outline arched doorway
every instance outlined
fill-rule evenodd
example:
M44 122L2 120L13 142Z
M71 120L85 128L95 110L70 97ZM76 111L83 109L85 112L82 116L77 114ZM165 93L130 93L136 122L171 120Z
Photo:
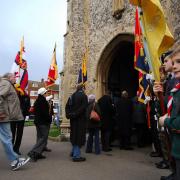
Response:
M97 81L98 87L98 96L102 96L104 94L109 94L113 95L113 96L118 94L123 90L127 90L130 96L131 97L135 96L138 88L138 74L136 70L134 68L134 35L130 34L120 34L114 38L106 47L103 52L99 61L97 75L98 83Z
M138 89L138 73L139 72L134 69L134 35L130 34L120 34L114 38L106 47L103 52L99 61L97 75L98 94L100 98L103 94L110 94L114 101L115 102L119 98L115 98L120 96L120 92L124 91L122 90L127 90L129 94L130 98L136 96L136 93ZM118 135L118 129L115 125L113 132L114 139L117 139ZM147 141L150 142L150 138L148 129L144 137L147 137ZM133 142L137 141L136 140L132 135ZM133 135L137 132L133 131ZM134 126L132 130L135 130Z
M133 61L134 57L134 44L131 42L126 41L122 41L118 44L117 48L112 57L112 61L111 65L109 69L108 78L108 90L114 95L118 94L124 90L128 90L126 91L128 92L130 97L132 97L136 95L137 88L138 82L137 84L138 80L137 72L138 71L134 70L134 65Z

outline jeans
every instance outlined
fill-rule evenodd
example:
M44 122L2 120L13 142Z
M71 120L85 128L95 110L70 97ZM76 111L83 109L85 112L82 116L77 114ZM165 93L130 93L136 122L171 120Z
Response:
M89 132L89 134L87 142L86 152L92 152L93 144L93 137L95 136L94 142L95 144L95 152L96 154L100 154L100 149L99 134L99 128L92 128L88 130Z
M4 149L6 153L9 160L12 161L16 160L18 157L18 155L14 152L12 142L12 135L10 127L10 123L0 123L0 140L2 143L4 147Z
M72 154L73 152L73 158L80 158L81 154L80 149L80 147L76 145L73 145Z

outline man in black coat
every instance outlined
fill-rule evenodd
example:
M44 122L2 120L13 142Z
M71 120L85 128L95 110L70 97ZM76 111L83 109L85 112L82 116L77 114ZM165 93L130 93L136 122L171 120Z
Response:
M132 127L132 102L129 98L128 96L128 92L126 91L122 91L121 96L121 97L117 103L116 104L117 116L118 120L119 136L120 145L120 149L130 150L134 149L130 146L131 133Z
M83 157L81 157L81 153L80 150L81 146L85 144L86 125L86 119L87 121L86 115L86 111L88 104L88 100L86 95L84 91L84 85L79 85L78 84L77 89L69 98L65 108L67 118L70 119L70 139L72 146L72 153L73 161L76 162L83 161L87 160Z
M136 96L132 99L133 107L133 111L132 115L133 125L134 125L136 129L137 141L137 146L139 147L143 147L145 146L146 138L145 140L147 129L147 120L146 116L147 118L146 106L145 104L139 101L138 102L138 97Z
M24 92L21 92L17 91L17 92L20 102L21 109L24 119L20 121L16 122L11 122L12 139L13 145L14 145L13 148L16 153L20 155L21 155L20 151L19 151L22 139L24 127L25 121L26 116L29 114L30 104L30 97L26 94L25 90Z
M102 150L106 152L113 150L110 147L110 137L112 129L113 122L113 118L115 111L115 109L112 103L112 100L110 96L108 95L103 95L98 101L98 105L99 105L101 112L101 136Z
M46 157L42 155L43 150L46 148L48 137L49 130L52 118L51 120L51 117L49 111L49 105L45 97L46 95L47 90L43 87L38 90L38 97L35 102L34 105L34 110L35 118L34 123L36 127L37 134L37 138L36 143L32 149L28 154L28 155L33 161L37 161L38 159L42 159L46 158Z

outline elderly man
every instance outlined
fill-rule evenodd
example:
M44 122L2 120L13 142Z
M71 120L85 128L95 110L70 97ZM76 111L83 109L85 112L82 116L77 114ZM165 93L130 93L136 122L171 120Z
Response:
M85 140L86 122L86 111L88 104L88 100L86 95L84 91L84 85L79 85L78 84L77 89L69 98L65 108L66 112L66 116L69 120L70 118L70 138L72 146L72 155L73 159L71 159L75 162L85 161L86 159L83 157L81 157L81 152L80 150L81 146L85 144Z
M10 123L11 127L12 136L13 148L15 152L19 155L21 155L20 151L19 151L21 144L23 134L25 119L26 116L28 115L30 106L30 98L26 92L20 88L20 85L16 84L16 79L11 77L13 77L15 76L11 73L7 73L3 75L3 79L4 78L8 79L11 84L15 87L20 103L21 110L23 115L23 119L22 119L18 121L13 121Z
M48 135L50 127L51 121L52 120L49 111L49 105L46 99L46 94L47 90L43 87L38 90L38 97L35 102L34 104L35 118L34 125L35 123L37 134L37 138L36 143L32 149L28 154L31 157L32 161L36 162L39 159L43 159L47 158L43 155L42 154L47 145Z
M9 79L1 78L0 76L0 140L2 143L5 151L8 158L11 162L11 168L12 170L16 170L23 166L28 162L30 158L21 158L14 152L12 142L12 135L10 127L10 122L14 121L18 121L23 119L23 116L21 111L19 99L15 90L13 86L9 81L15 81L15 78L13 74L12 73L9 77Z

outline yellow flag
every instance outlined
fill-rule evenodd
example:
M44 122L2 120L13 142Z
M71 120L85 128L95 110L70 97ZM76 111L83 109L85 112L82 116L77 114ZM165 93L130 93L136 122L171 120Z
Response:
M168 25L167 27L166 21L163 10L159 1L160 0L130 0L130 3L134 5L138 5L142 10L142 14L141 18L144 30L146 41L147 39L148 48L151 58L152 68L155 80L160 80L160 76L159 72L160 62L159 58L163 52L167 51L173 44L174 43L174 39L172 35L169 30Z
M49 87L55 84L56 79L57 81L58 75L58 68L56 58L56 42L55 44L53 54L50 67L48 73L48 78L46 82L46 87Z

